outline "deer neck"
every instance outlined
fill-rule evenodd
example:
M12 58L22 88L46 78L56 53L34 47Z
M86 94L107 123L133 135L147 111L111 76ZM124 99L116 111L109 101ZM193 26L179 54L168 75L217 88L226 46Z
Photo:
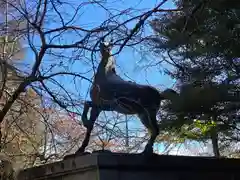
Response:
M113 56L110 54L112 53L106 52L102 54L101 62L100 63L98 67L97 73L102 76L107 76L111 74L112 72L113 74L113 68L115 68L115 62Z

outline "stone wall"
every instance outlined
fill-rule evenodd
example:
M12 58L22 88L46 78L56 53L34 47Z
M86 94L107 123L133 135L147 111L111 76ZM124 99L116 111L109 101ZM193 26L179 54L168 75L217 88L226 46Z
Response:
M101 153L94 153L92 154L68 158L62 161L46 165L24 170L19 175L19 180L62 180L216 180L240 180L240 160L234 159L219 159L207 157L197 157L175 156L153 155L155 156L148 157L138 154Z

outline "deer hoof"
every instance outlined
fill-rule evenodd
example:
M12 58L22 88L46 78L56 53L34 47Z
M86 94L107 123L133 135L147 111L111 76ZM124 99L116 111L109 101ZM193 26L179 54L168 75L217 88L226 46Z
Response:
M83 149L79 148L75 153L75 155L80 156L90 154L89 152L85 152Z
M96 150L91 153L113 153L109 150Z
M153 149L152 147L148 146L146 146L143 152L144 155L150 155L154 154Z
M75 153L75 154L79 154L84 153L85 149L85 148L80 147Z
M78 156L81 156L86 155L91 153L88 152L80 152L78 153L67 155L63 158L63 160L70 159L74 158Z

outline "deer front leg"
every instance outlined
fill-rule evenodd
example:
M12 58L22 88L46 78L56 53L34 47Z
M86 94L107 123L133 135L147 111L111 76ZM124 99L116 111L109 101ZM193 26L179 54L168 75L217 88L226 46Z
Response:
M100 109L102 111L112 111L115 107L115 105L106 103L102 103L101 105L97 105L95 104L91 101L85 101L84 104L83 112L81 117L84 127L87 128L91 126L92 122L88 120L87 113L88 115L89 108L93 108Z
M88 146L92 130L95 122L99 115L101 111L99 108L93 107L91 109L90 115L90 119L88 123L87 124L87 131L85 135L85 137L80 148L77 150L76 154L79 154L84 153L86 147Z
M95 104L91 101L86 101L84 105L84 108L82 116L82 120L84 125L87 129L87 131L85 135L84 139L82 143L82 146L77 150L76 154L80 154L84 152L86 147L88 146L92 130L95 122L99 115L101 111L110 111L114 110L114 109L116 105L105 103L106 104L101 104L101 106L99 106ZM91 106L90 117L88 121L87 115L88 111Z
M89 123L87 115L90 107L92 107L92 102L90 101L85 101L84 104L83 112L81 118L82 121L85 128L88 128L89 127Z

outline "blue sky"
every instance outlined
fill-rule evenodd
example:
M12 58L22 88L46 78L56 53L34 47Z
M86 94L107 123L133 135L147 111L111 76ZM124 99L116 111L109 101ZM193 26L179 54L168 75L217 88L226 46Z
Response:
M158 68L154 67L150 68L147 70L141 70L140 67L146 64L150 61L155 61L149 54L145 54L149 57L144 59L142 62L137 62L142 59L143 55L135 52L129 48L124 48L120 54L116 56L117 69L117 73L125 79L128 80L133 80L138 83L145 84L150 84L161 89L164 89L173 85L173 80L168 76L160 72ZM75 23L80 26L86 28L90 28L96 26L106 19L107 12L103 8L99 7L92 7L88 6L82 10L83 14L81 14ZM112 9L112 12L114 12L114 8L120 10L128 8L133 7L137 9L144 9L146 11L152 8L162 0L140 0L136 1L132 0L120 0L118 1L109 1L108 8ZM68 68L75 72L82 73L92 67L83 62L87 59L79 59L77 60L73 60L73 64ZM74 92L76 88L72 81L69 77L61 77L56 78L59 83L63 84L65 88L69 90ZM77 86L81 87L81 96L83 97L87 96L87 99L89 99L88 90L90 83L86 81L77 82ZM53 57L46 55L44 58L42 67L46 69L54 61L59 60ZM64 35L61 43L64 42L71 42L76 41L76 36L72 33ZM25 60L28 64L32 64L34 62L32 60L34 57L32 52L28 50ZM130 128L142 126L139 120L135 119L129 123ZM51 22L44 27L50 28L59 27L59 21L55 22ZM170 0L161 7L164 9L174 8L173 4ZM61 10L65 12L70 14L74 12L70 7L64 6ZM72 48L67 50L64 50L64 54L71 56L72 52ZM84 76L91 78L93 74L92 70ZM36 36L34 43L39 45L39 40ZM151 33L150 29L146 29L146 34ZM59 67L53 71L61 71ZM80 1L72 0L71 2L75 3ZM159 57L156 61L160 61L161 59ZM64 18L68 19L68 16L64 16ZM65 58L65 62L67 62ZM131 79L127 78L130 77Z
M142 59L142 55L133 51L133 49L128 48L124 48L122 52L118 55L115 58L117 65L117 73L121 75L124 79L129 80L133 80L138 83L145 84L149 83L150 84L161 89L172 86L173 80L168 76L162 73L160 73L158 67L149 68L148 70L143 70L136 68L147 64L149 60L154 61L155 60L150 58L152 57L148 57L148 59L144 59L142 63L136 63ZM134 1L126 0L121 1L114 1L114 6L121 10L132 7L139 9L144 9L146 11L152 8L161 1L151 0ZM94 22L90 24L97 24L106 19L105 12L101 8L97 9L95 7L92 9L88 9L85 14L81 18L84 23L89 24L85 21ZM169 0L162 8L170 9L168 8L174 8L173 3ZM132 126L141 125L139 121L134 120L131 124ZM151 29L146 29L149 31L145 34L151 33ZM85 87L89 87L89 83L88 85L87 81ZM160 58L155 61L160 61ZM90 73L90 78L92 75ZM151 54L146 54L149 55Z
M132 48L125 47L119 55L115 56L117 67L117 73L122 77L127 80L132 80L138 83L145 84L150 84L161 89L161 90L173 85L173 81L170 77L159 71L159 67L153 67L146 69L142 67L145 65L150 63L148 62L156 62L161 60L161 58L151 57L150 53L142 51L143 52L134 52ZM107 13L103 8L94 6L88 6L79 12L83 13L77 17L74 24L84 28L88 28L95 27L107 19ZM151 0L140 0L136 1L124 0L119 1L109 1L108 8L111 9L123 10L127 8L131 8L140 9L146 11L152 8L161 1ZM69 58L63 60L63 66L65 62L68 66L68 71L79 73L83 73L91 69L91 71L83 75L91 79L93 74L91 63L89 63L90 60L84 57L80 59L67 59ZM50 65L54 63L59 63L60 59L57 58L51 55L46 54L43 60L41 68L45 71L49 69ZM70 91L75 91L75 84L73 87L72 79L68 76L59 76L55 78L59 81L59 83L63 84L66 89ZM71 32L66 34L61 38L61 42L57 42L57 40L54 42L59 44L76 42L78 38L75 33ZM87 91L89 87L90 83L83 80L76 85L81 86L81 96L89 98L89 94ZM29 66L25 65L24 69L25 68L29 69L33 63L34 56L32 51L28 49L25 61ZM59 21L61 20L56 18L54 23L52 19L46 22L45 28L53 29L61 26ZM74 12L73 9L67 6L62 6L64 7L58 10L70 14L69 16L67 15L63 16L66 20L71 18L71 16ZM69 57L73 56L73 49L63 50L57 49L53 52L61 52L65 55ZM161 7L167 9L174 8L173 3L169 0ZM56 68L53 68L52 72L67 71L61 67L57 66ZM37 47L40 45L39 37L34 37L34 43ZM151 34L151 29L146 27L146 35ZM96 67L99 61L100 57L97 57L97 61L94 66ZM75 0L72 0L73 3L79 4L79 2ZM56 14L52 14L49 11L48 15L56 16ZM68 65L70 61L72 61L72 65ZM122 19L125 18L125 20L127 16L123 16ZM88 61L88 64L84 62L84 61ZM113 13L117 11L112 10ZM132 25L136 25L133 22ZM85 55L89 58L89 55Z

